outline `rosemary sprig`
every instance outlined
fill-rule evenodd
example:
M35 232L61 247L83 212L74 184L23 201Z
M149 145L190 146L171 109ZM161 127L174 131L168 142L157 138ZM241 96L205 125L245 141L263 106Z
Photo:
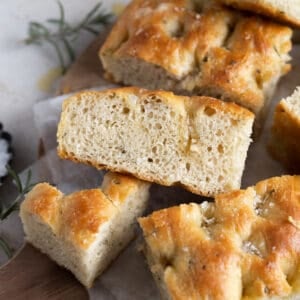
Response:
M13 256L13 252L12 250L6 241L1 237L0 238L0 248L2 248L8 258L11 258Z
M11 167L7 166L7 170L9 175L13 178L13 181L16 185L18 191L18 195L15 200L10 203L6 208L3 204L4 203L0 203L0 220L2 221L6 219L13 211L15 211L19 210L19 203L21 199L25 196L25 194L29 192L35 184L31 183L31 177L32 175L31 170L28 170L26 178L25 184L23 185L19 176L18 175Z
M102 27L106 25L110 22L112 15L102 10L101 8L102 2L95 5L79 23L75 25L72 25L66 21L64 8L60 1L58 1L59 11L59 18L53 18L47 19L45 23L41 23L33 21L29 23L28 36L25 40L25 44L34 44L38 45L49 44L55 51L57 56L63 73L65 72L68 65L74 61L75 57L75 51L73 45L80 35L81 31L86 31L92 34L97 35ZM66 52L68 57L66 60L64 57L64 52Z
M28 171L26 177L25 183L23 185L19 176L18 175L11 167L7 166L6 169L7 167L8 174L12 177L13 181L17 187L18 195L8 206L4 206L4 204L0 202L0 222L4 220L13 212L19 210L19 208L20 200L32 189L35 184L31 183L31 179L32 175L31 170ZM7 257L11 257L13 253L10 247L6 241L1 237L0 238L0 248L6 253Z

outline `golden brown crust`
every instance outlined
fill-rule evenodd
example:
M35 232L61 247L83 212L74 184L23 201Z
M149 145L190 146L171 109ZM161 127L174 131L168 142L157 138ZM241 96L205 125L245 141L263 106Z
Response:
M247 109L241 109L242 107L232 102L223 102L211 97L201 96L194 96L184 102L186 106L188 111L192 111L194 112L198 110L199 109L203 109L210 108L215 110L219 112L229 113L231 114L238 119L252 119L254 118L254 114Z
M195 1L180 0L172 1L147 1L135 0L126 9L115 25L99 53L107 73L112 73L108 60L113 59L117 61L126 58L134 58L151 64L166 71L169 77L178 82L174 87L175 92L189 92L195 94L208 94L239 103L256 113L260 111L264 105L268 94L267 89L278 78L289 70L290 66L285 63L288 59L287 54L291 47L291 29L277 24L266 21L254 16L246 17L239 13L221 6L203 4L203 7Z
M63 196L61 192L54 187L49 185L48 183L39 183L28 193L25 199L22 204L25 210L31 214L39 216L42 221L50 225L54 231L58 225L59 209L60 201Z
M117 95L126 97L128 94L132 94L138 97L139 99L154 96L161 98L165 103L172 105L172 107L179 111L191 110L193 111L202 107L210 106L216 109L227 113L231 113L236 116L240 118L247 118L252 119L254 118L254 114L248 110L232 102L224 102L212 97L204 96L195 96L191 97L179 95L174 94L173 92L162 90L149 90L141 88L135 87L123 87L119 88L113 88L100 91L92 91L88 90L79 92L65 100L62 105L62 111L66 110L70 102L78 101L79 103L83 97L90 97L92 102L94 98L95 99L100 98L99 96L110 96L112 97L117 94Z
M227 5L231 5L236 8L249 11L260 14L265 15L274 19L278 21L286 23L292 26L300 27L300 17L297 18L295 15L291 15L294 7L295 10L295 5L300 5L294 1L289 0L281 1L270 1L258 0L260 1L254 0L217 0L220 2ZM286 10L281 9L283 8L278 7L276 2L281 2L281 3L285 2ZM297 11L300 8L296 7ZM288 2L294 2L291 4Z
M269 149L273 157L283 163L286 168L293 172L300 172L300 116L297 116L295 112L292 111L284 100L283 100L278 103L275 110L272 128L272 137L270 142Z
M65 196L57 189L46 183L39 184L34 187L30 193L28 193L22 205L22 211L38 217L45 223L49 225L57 236L63 237L73 243L78 247L86 249L92 244L95 239L95 235L103 224L112 218L119 210L118 206L127 199L126 198L133 194L141 182L133 178L119 174L112 174L108 173L105 177L104 193L99 189L84 190L73 193L69 195Z
M105 181L102 185L102 190L103 192L113 203L116 206L122 205L122 204L128 197L128 196L136 191L138 187L139 181L138 181L132 177L127 176L123 176L119 174L110 172L105 176Z
M210 203L182 205L158 211L147 217L139 219L152 263L151 270L158 275L166 286L172 299L254 299L277 297L289 297L300 288L298 268L300 261L300 176L285 176L273 178L260 182L256 186L243 190L231 192L217 196L214 203Z
M92 190L85 190L77 192L63 198L61 208L61 229L64 233L64 236L79 246L86 249L95 240L95 235L99 230L100 226L112 218L117 212L116 208L108 198L104 195L100 189L96 189Z

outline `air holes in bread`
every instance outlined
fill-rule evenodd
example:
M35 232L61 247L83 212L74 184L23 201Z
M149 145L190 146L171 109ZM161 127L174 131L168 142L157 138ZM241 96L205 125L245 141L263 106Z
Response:
M203 8L204 4L205 1L201 0L194 0L193 3L193 5L192 10L197 14L201 14L203 12Z
M167 256L164 256L160 258L160 263L164 270L165 269L168 267L170 267L174 264L173 263L171 259L166 257Z
M130 111L131 110L127 107L124 107L123 110L123 114L128 114Z
M218 152L222 154L224 153L224 149L222 144L219 144L218 147Z
M216 112L216 110L215 109L208 106L206 108L205 106L204 112L207 116L211 116L215 114Z
M258 88L261 89L263 88L263 84L264 82L262 77L261 72L260 70L256 70L255 73L255 77L256 83Z
M239 121L234 119L231 119L231 125L236 126L238 125Z
M226 49L230 49L232 37L236 29L237 24L238 20L233 20L235 21L230 24L228 24L228 30L226 36L224 37L223 46Z
M170 37L178 39L184 36L185 30L184 25L183 23L176 20L170 20L167 22L165 22L165 29L167 33Z

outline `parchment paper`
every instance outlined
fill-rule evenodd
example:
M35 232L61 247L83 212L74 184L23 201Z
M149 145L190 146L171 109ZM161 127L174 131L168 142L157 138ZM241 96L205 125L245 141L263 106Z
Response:
M34 110L35 124L42 139L47 152L46 156L31 167L37 181L44 180L57 185L63 192L67 193L81 189L99 186L104 173L90 167L59 159L56 154L56 128L60 114L62 101L69 96L62 96L42 102L35 105ZM119 300L152 299L158 299L158 293L142 254L138 249L141 239L141 232L137 226L136 230L137 234L134 240L120 255L101 277L96 280L94 287L89 292L92 299L115 299ZM292 52L293 62L293 70L286 76L281 81L274 96L263 131L259 139L251 144L249 151L242 183L242 187L246 187L266 178L286 173L279 163L273 160L269 155L266 148L270 132L270 128L274 107L279 100L291 94L297 85L300 85L300 46L295 46ZM204 199L176 187L163 187L156 185L152 185L151 190L150 204L146 213L165 207L176 205L180 203L200 202ZM16 225L14 229L14 235L18 240L19 245L22 241L22 232L19 222L14 216ZM103 89L108 87L99 87L96 89Z

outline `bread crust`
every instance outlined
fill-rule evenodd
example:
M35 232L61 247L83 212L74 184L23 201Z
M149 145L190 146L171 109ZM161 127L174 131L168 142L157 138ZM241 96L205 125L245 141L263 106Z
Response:
M94 101L99 101L91 99L100 99L100 97L112 97L115 95L126 98L129 94L136 96L139 100L153 95L160 97L161 101L166 103L176 110L184 114L197 114L198 111L201 111L207 107L220 113L229 114L238 122L240 120L253 122L254 118L254 114L248 110L233 103L228 103L209 97L200 96L188 97L175 95L171 92L161 90L155 91L151 91L135 87L126 87L124 88L110 89L103 91L85 91L77 94L64 101L63 106L63 112L66 111L68 106L72 103L76 102L80 103L82 101L82 97L86 97ZM79 163L84 163L92 166L98 169L104 169L125 174L130 174L142 180L156 183L167 186L174 185L179 185L196 194L210 196L210 194L193 187L192 185L186 185L179 182L170 184L170 182L159 179L154 175L146 176L145 172L129 173L126 168L119 167L115 167L111 165L101 164L95 159L91 158L87 159L83 159L75 154L71 151L67 151L64 145L64 134L69 125L66 114L62 113L57 133L58 145L57 151L59 156L63 159L67 159Z
M167 290L169 299L272 299L290 299L299 291L300 235L300 176L282 176L262 181L250 188L219 195L215 199L215 203L186 204L157 211L147 217L139 218L139 223L142 228L151 263L150 268L153 273L160 278L163 290Z
M140 182L134 178L128 176L116 174L107 174L106 183L103 192L99 189L94 189L78 191L66 196L54 187L46 183L37 184L27 195L22 205L22 213L28 213L38 218L43 222L51 227L53 231L56 235L73 243L75 247L86 249L94 242L96 234L101 226L110 219L119 211L118 207L139 187Z
M289 24L289 25L299 27L300 25L300 17L296 15L294 9L298 12L300 11L300 5L297 1L283 0L242 0L244 1L236 0L217 0L221 3L235 7L235 8L249 11L260 14L265 15L272 18L277 21Z
M253 16L247 17L237 12L215 4L204 4L198 7L196 2L180 0L172 1L148 1L134 0L126 9L115 25L99 53L102 62L105 70L114 81L124 83L128 85L142 85L147 88L172 90L178 93L208 95L237 103L258 114L264 106L270 93L271 88L280 76L285 74L291 67L286 63L289 59L287 54L291 47L291 29ZM155 69L161 70L166 78L165 84L162 80L147 82L141 80L140 84L130 79L130 76L120 76L113 70L112 62L119 63L124 59L135 59L130 63L136 67L140 62L144 62Z
M37 184L26 196L20 207L20 216L23 224L26 240L59 264L72 272L85 287L90 288L95 278L103 272L135 235L135 222L137 217L142 215L147 203L149 184L128 176L108 172L104 177L101 188L77 191L66 196L47 183Z
M26 197L22 204L22 209L34 215L37 215L42 221L46 223L55 231L57 231L59 226L59 211L60 201L64 194L56 188L52 186L47 183L39 183L34 187Z
M272 135L270 140L269 147L270 152L274 158L280 161L289 171L299 173L300 169L300 115L288 104L286 100L282 99L276 106L274 115L273 119L273 123L271 131ZM294 95L296 96L299 103L299 95ZM298 106L300 107L300 103Z
M212 97L206 96L195 96L189 97L187 96L177 95L170 91L160 90L149 90L142 88L132 86L130 87L113 88L100 91L96 91L86 90L79 92L65 100L62 105L62 111L66 110L70 102L75 102L73 101L81 102L82 97L86 97L95 98L99 95L105 95L113 97L116 94L126 97L128 94L132 94L140 98L146 97L154 95L159 97L168 104L172 105L172 107L179 111L191 110L192 111L204 106L213 106L216 110L232 114L241 119L254 119L254 114L250 111L240 106L233 102L224 102ZM62 118L61 120L62 124L64 123ZM58 131L58 136L60 135Z

